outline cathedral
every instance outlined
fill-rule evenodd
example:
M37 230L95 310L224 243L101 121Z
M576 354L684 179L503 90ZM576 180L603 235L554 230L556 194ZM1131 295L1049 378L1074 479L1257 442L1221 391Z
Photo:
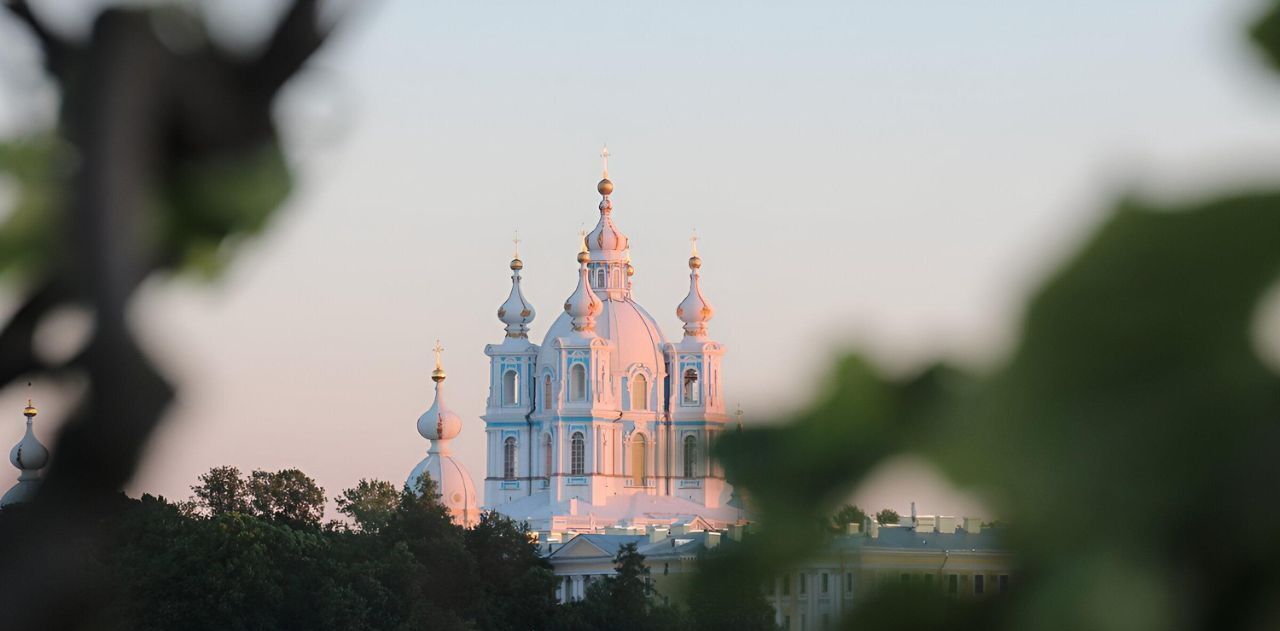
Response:
M596 187L600 196L598 225L580 243L576 284L539 345L529 338L536 310L520 289L524 265L517 252L510 264L512 287L496 314L506 330L501 342L484 347L490 362L490 383L484 420L487 442L483 508L525 523L541 534L614 531L683 524L701 528L722 528L745 520L743 510L709 451L729 421L721 384L722 345L710 338L707 325L714 312L700 289L701 260L692 239L688 295L675 308L684 330L680 341L668 341L653 317L632 298L632 268L628 239L614 223L606 149L604 175ZM418 422L419 433L432 442L427 458L410 473L410 485L425 473L435 481L442 499L459 523L470 526L478 517L475 484L465 467L450 454L447 443L461 431L462 421L443 401L444 374L437 344L436 399Z

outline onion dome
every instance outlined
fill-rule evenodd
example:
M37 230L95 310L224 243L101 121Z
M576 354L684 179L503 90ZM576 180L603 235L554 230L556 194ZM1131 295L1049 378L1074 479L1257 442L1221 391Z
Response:
M587 264L592 260L584 240L581 250L576 257L580 265L578 286L565 302L564 310L572 319L573 330L581 332L594 330L595 317L600 314L603 307L602 303L590 287Z
M434 453L440 451L446 447L445 443L458 435L462 427L461 417L448 408L443 399L443 381L447 378L441 362L441 353L443 349L438 340L434 350L436 358L435 368L432 373L432 379L435 383L435 398L430 408L419 417L417 424L418 432L425 438L434 442L430 451Z
M443 350L438 340L435 347L436 365L431 377L435 384L435 398L429 410L418 419L417 427L420 434L432 442L426 457L413 468L406 482L409 489L416 491L420 489L421 479L425 476L431 480L442 504L456 523L467 528L478 523L480 512L474 483L464 464L452 456L448 443L461 432L462 419L445 405L442 390L446 375L441 363L441 354Z
M508 298L500 307L497 313L498 317L506 326L506 337L511 338L527 338L530 324L536 315L535 309L524 297L521 290L521 271L523 267L523 263L519 257L518 247L519 239L514 239L517 247L510 265L512 272L512 287Z
M701 263L696 247L697 238L696 233L691 239L691 256L688 263L691 271L690 276L690 288L688 294L678 307L676 312L679 319L684 322L684 329L686 336L701 337L706 335L706 323L713 317L714 309L701 293L699 280Z
M586 237L586 242L593 260L605 262L615 262L621 260L624 251L628 249L629 239L614 224L611 218L612 206L610 196L615 188L608 175L608 161L609 153L607 147L600 153L604 161L603 177L597 185L597 192L603 197L599 204L600 218L596 226Z
M33 498L39 483L39 471L47 465L50 457L48 449L41 444L33 433L33 420L38 412L30 400L22 413L27 417L25 435L10 451L10 463L19 470L18 483L0 498L0 506L4 506L27 501Z

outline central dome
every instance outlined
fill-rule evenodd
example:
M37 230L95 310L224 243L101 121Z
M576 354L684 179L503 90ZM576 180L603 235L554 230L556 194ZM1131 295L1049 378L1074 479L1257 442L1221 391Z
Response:
M610 300L605 299L601 313L595 319L594 333L599 337L608 340L613 347L608 368L612 372L621 372L638 363L650 368L655 375L665 374L663 349L666 340L655 320L646 310L631 299ZM558 366L557 351L553 344L556 339L573 334L571 317L562 311L548 331L540 349L537 361L540 366Z

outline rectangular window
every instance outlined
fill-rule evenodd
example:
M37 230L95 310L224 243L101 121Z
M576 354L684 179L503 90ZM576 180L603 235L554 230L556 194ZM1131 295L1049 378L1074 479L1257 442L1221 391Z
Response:
M783 628L789 631L791 627L791 620L790 616L784 616Z
M782 577L782 583L781 587L782 595L786 596L790 595L790 575L786 575Z
M829 592L829 575L826 573L821 573L821 591L824 595Z
M950 574L948 577L948 593L953 595L958 594L958 575L954 574Z
M853 589L853 578L852 573L846 573L845 580L844 589L846 593L851 593Z
M998 590L1000 593L1004 593L1008 591L1009 575L998 575Z
M973 585L975 594L983 594L985 589L985 575L978 574L974 576L974 581Z
M807 593L807 583L805 574L801 573L798 578L799 584L799 593L803 594ZM802 625L803 623L803 616L802 618Z

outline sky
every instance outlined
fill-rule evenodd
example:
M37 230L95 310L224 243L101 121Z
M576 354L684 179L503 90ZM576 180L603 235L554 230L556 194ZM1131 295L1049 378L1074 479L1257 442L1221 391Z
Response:
M577 230L595 225L600 145L609 143L616 223L632 239L636 298L676 337L675 307L687 292L688 235L698 229L704 293L717 309L709 333L727 346L724 391L744 409L747 425L780 421L818 393L834 357L863 352L897 373L943 357L983 370L996 366L1016 336L1020 306L1039 281L1081 241L1119 194L1206 195L1232 184L1255 182L1280 165L1280 82L1270 81L1240 34L1259 3L1243 0L794 2L429 2L386 0L358 5L314 64L289 87L277 110L297 176L296 190L266 233L246 244L230 270L211 285L184 278L153 278L133 304L133 323L148 350L179 388L178 398L129 490L185 499L198 474L217 464L252 469L301 468L334 495L365 477L402 481L428 448L414 424L431 402L431 346L442 340L450 405L467 421L454 451L482 481L487 360L482 348L503 338L496 310L508 293L512 231L520 231L525 295L539 310L532 337L540 339L575 283ZM883 467L855 496L867 508L920 506L922 513L983 514L981 497L949 485L921 464L902 460ZM16 89L35 74L33 54L11 23L0 24L0 134L11 138L49 123L51 93ZM217 35L229 42L251 42L270 25L271 4L239 0L209 4ZM49 444L76 391L74 384L36 384L39 435ZM24 387L1 391L0 446L21 437ZM84 31L84 8L71 0L35 3L68 32ZM73 345L62 328L46 344ZM0 470L0 487L17 473Z

